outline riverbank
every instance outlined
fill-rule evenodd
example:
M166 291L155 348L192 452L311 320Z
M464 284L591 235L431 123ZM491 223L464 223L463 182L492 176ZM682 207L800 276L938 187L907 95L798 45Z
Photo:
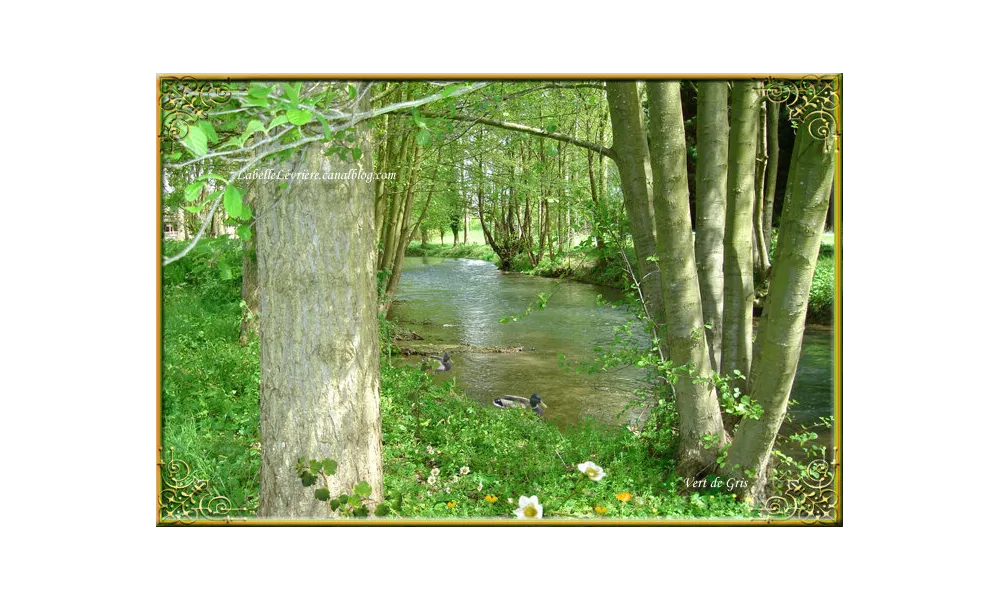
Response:
M619 519L642 518L753 518L759 515L750 507L736 501L724 485L693 490L672 474L673 463L669 453L622 427L612 427L589 421L563 431L528 410L500 409L468 399L446 375L425 372L384 355L380 359L384 489L391 497L389 518L436 518L513 519L520 497L536 497L545 518ZM241 255L237 246L209 242L162 270L162 337L161 439L165 455L189 465L192 477L208 482L207 494L227 497L234 509L228 516L254 518L258 506L260 462L260 344L254 335L245 346L239 343L241 277L238 270L226 277L219 276L219 264L238 264ZM599 480L588 480L577 466L591 461L604 470ZM393 326L382 320L382 349L387 349Z
M532 265L526 256L522 255L513 260L513 270L530 275L552 278L567 278L582 282L607 286L625 290L629 288L631 283L617 261L607 260L601 265L597 259L595 248L589 250L578 247L569 252L558 255L552 261L545 255L536 267ZM831 325L834 317L835 287L835 272L834 247L832 235L827 234L821 247L812 285L806 323L812 324ZM467 258L487 261L499 266L499 259L487 244L459 244L455 245L412 242L406 251L406 257L419 257L424 256L448 258Z

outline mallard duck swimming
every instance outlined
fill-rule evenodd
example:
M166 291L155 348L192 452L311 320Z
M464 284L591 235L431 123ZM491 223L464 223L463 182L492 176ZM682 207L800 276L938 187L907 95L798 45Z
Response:
M493 405L502 408L531 408L537 415L541 416L547 406L543 401L539 394L535 393L531 395L530 399L518 396L508 395L502 396L493 400Z
M438 372L450 371L452 367L451 358L449 354L446 351L441 357L435 356L431 356L429 357L438 361L438 366L434 370Z

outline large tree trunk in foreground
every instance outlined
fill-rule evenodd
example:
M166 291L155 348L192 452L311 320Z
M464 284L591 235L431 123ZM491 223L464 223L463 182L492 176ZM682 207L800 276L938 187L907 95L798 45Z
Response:
M676 405L680 422L680 440L677 469L680 475L697 476L714 468L719 449L726 437L714 388L710 383L695 383L692 378L708 376L711 367L703 325L702 310L691 225L686 159L686 148L679 82L650 82L647 86L649 98L652 168L657 231L657 243L663 296L670 299L665 315L666 340L670 360L676 365L693 364L690 376L681 376L676 385ZM703 436L714 436L715 443L703 443Z
M657 328L658 335L662 336L664 302L660 284L659 267L646 258L657 255L654 230L649 148L642 120L642 108L639 101L637 82L609 81L606 85L612 125L613 141L612 153L619 170L625 207L631 229L641 282L640 287L647 309Z
M766 300L755 346L756 354L749 381L749 394L762 405L764 413L760 420L742 419L723 470L727 476L747 481L749 486L739 492L760 502L766 482L766 471L776 437L786 414L788 399L799 361L811 284L820 248L833 180L836 157L834 139L815 140L804 125L798 129L793 149L793 175L788 182L790 192L783 210L781 228L772 271L770 292Z
M721 374L729 375L738 370L744 375L750 373L752 342L752 304L754 290L752 256L752 214L755 192L756 152L760 95L757 90L757 81L735 82L733 91L732 126L730 133L728 188L725 239L725 273L723 323L723 341Z
M699 83L697 131L696 200L696 227L695 250L706 335L712 369L718 372L720 368L723 326L724 254L723 246L726 217L729 130L728 113L728 83L707 81Z
M340 464L336 475L328 480L334 495L348 490L362 480L371 484L373 500L382 498L381 424L380 413L373 185L360 180L296 181L290 194L258 222L258 250L262 299L261 322L261 426L262 461L259 517L275 519L320 518L330 515L328 504L315 500L313 489L303 487L294 470L300 457L315 459L332 458ZM306 149L304 170L315 172L347 171L359 165L323 156L324 147L316 142ZM370 154L365 148L363 170L371 171Z

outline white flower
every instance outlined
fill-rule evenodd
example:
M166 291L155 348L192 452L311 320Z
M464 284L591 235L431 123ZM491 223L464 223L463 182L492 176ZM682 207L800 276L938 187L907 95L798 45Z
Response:
M437 476L440 474L440 469L438 468L433 468L431 471L431 475L436 477Z
M514 512L518 519L530 519L534 518L541 519L543 515L543 507L538 502L537 496L527 497L521 496L519 500L519 509Z
M450 493L451 492L450 487L446 487L445 490L446 493Z
M460 474L464 476L465 475L469 474L470 470L468 466L462 466L460 470Z
M480 481L477 487L477 490L481 492L483 488L483 483L481 482Z
M432 446L428 445L426 449L427 453L430 454L434 454L434 448L433 450Z
M427 482L430 485L434 485L437 481L437 480L436 476L432 475L428 477Z
M600 481L605 475L604 470L593 462L589 461L578 465L577 464L578 469L593 481Z

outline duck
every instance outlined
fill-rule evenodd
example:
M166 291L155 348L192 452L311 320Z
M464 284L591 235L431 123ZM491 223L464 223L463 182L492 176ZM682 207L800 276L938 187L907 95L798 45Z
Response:
M434 370L438 372L443 372L450 371L452 367L451 358L449 354L446 351L441 357L435 356L431 356L429 357L438 361L438 366Z
M547 405L543 401L539 394L533 393L530 398L531 399L512 395L504 395L493 400L493 405L502 408L531 408L537 415L542 416Z

